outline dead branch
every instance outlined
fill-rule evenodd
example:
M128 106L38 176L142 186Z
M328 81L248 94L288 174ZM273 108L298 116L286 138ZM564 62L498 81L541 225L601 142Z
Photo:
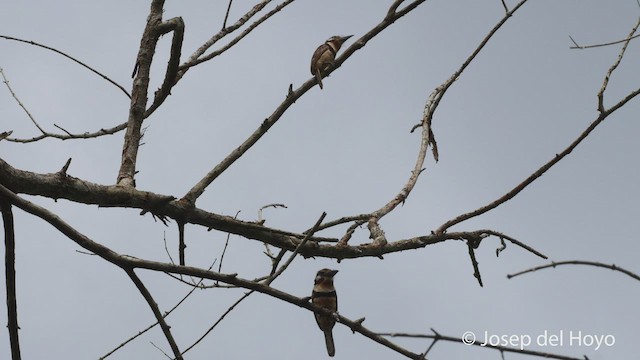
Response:
M72 134L68 133L65 135L61 134L49 133L43 134L35 137L29 138L7 138L6 140L11 142L20 143L29 143L36 142L45 138L53 138L62 140L79 139L87 139L100 137L106 135L111 135L123 130L127 128L127 123L123 123L111 128L105 129L101 129L97 131L89 133L89 132L84 133L80 134Z
M217 42L229 34L241 27L256 14L266 6L272 0L265 0L255 5L250 11L245 14L234 24L221 30L204 44L195 52L194 52L186 62L180 66L179 79L192 67L204 62L208 61L222 54L236 44L252 31L265 21L296 0L287 0L280 4L257 20L249 26L240 34L226 45L219 49L205 56L202 56L207 50Z
M231 8L233 0L229 0L229 2L225 15L223 22L222 29L226 28L226 26L228 18Z
M571 49L587 49L601 47L609 46L618 44L626 42L629 40L636 39L634 38L640 37L640 34L630 37L632 38L627 38L620 40L604 43L589 45L580 45L572 38L574 37L569 36L570 39L574 45L569 47Z
M106 354L99 358L99 360L105 359L137 338L153 328L160 323L157 321L140 331L135 335L124 341ZM183 298L179 301L168 311L162 316L165 318L167 317L176 309L188 298L193 294L196 289L201 289L200 285L203 283L204 279L200 279L198 283L195 284ZM210 270L212 268L213 264L209 269ZM186 352L184 350L183 354Z
M19 331L17 305L16 280L15 257L15 233L13 213L11 204L4 196L0 195L0 211L2 215L4 233L5 255L5 283L7 306L7 326L9 334L9 339L11 351L11 360L20 360L21 356L19 338Z
M525 274L549 268L555 268L562 265L583 265L596 267L605 268L620 272L636 280L640 281L640 275L637 274L618 266L614 264L606 264L598 262L591 261L577 260L568 260L566 261L552 262L549 264L539 266L528 269L512 274L508 274L507 277L508 279Z
M150 8L150 12L142 37L140 46L136 60L136 64L134 73L135 77L133 84L132 97L124 140L122 154L122 158L120 168L117 179L117 184L126 187L135 187L135 182L134 178L136 170L136 165L138 150L142 136L141 131L143 121L146 108L149 86L151 65L162 27L162 16L164 0L153 0Z
M188 223L215 229L222 232L234 234L275 246L293 252L305 236L305 235L267 227L253 222L242 221L229 216L218 215L198 208L185 206L182 201L176 201L173 197L114 185L110 186L100 185L68 176L62 179L56 174L39 174L15 169L0 158L0 190L10 188L12 192L43 196L55 199L61 198L80 203L97 205L107 207L137 208L150 211L157 216L175 219L188 219ZM458 240L476 232L441 232L400 240L391 241L381 246L369 244L353 246L343 246L321 245L321 243L336 243L338 239L313 236L299 252L305 257L317 256L340 259L364 257L380 257L386 254L412 249L424 248L429 245L451 240Z
M170 51L170 57L168 61L164 80L162 86L155 92L153 104L145 111L144 118L148 118L166 99L170 94L172 88L177 82L178 68L181 54L185 25L181 17L177 17L166 21L159 25L158 30L159 34L162 35L173 31L172 43Z
M43 130L41 126L40 126L26 107L20 100L15 93L11 87L7 78L6 77L4 72L2 68L0 68L0 74L3 78L3 82L6 86L12 96L27 115L31 121L36 127L43 135L47 135L47 132Z
M182 360L183 358L168 325L165 320L157 304L144 284L136 274L132 268L123 268L140 292L148 304L161 327L162 330L172 350L176 360Z
M131 100L131 95L120 85L105 75L84 63L69 55L61 51L56 49L33 41L25 40L9 36L4 35L0 35L0 39L1 38L8 40L15 41L28 44L48 50L63 56L69 59L87 69L94 73L118 88Z
M626 41L620 51L617 59L616 60L607 72L604 79L600 90L597 95L598 101L598 110L601 114L605 112L604 101L604 93L607 87L611 76L621 62L627 47L636 31L640 25L640 17L637 22L627 37Z

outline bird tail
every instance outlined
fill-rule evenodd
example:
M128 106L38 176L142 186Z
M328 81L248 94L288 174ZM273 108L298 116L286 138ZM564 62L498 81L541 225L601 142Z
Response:
M322 88L323 90L323 85L321 76L319 68L318 70L316 70L315 76L318 84L321 90Z
M329 356L332 357L335 355L335 348L331 329L327 330L325 330L324 333L327 350Z

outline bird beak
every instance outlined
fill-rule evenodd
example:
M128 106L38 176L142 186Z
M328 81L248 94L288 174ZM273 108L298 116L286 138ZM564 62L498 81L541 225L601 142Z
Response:
M328 272L329 277L333 278L338 272L338 270L330 270L332 271Z
M342 42L340 43L343 43L347 41L347 40L353 36L354 35L347 35L349 36L345 36L341 37L340 41Z

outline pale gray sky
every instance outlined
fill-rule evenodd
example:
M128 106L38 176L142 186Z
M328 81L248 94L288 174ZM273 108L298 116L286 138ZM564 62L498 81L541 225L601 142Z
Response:
M455 71L504 13L501 1L426 1L369 43L328 78L296 102L259 143L215 182L197 202L202 209L254 221L261 205L284 202L289 208L265 210L267 226L301 232L312 226L324 210L330 219L372 211L390 200L405 183L413 166L420 139L408 131L419 121L428 94ZM530 1L502 28L444 98L432 124L440 150L440 163L430 161L406 204L380 222L391 241L427 234L449 219L487 203L505 193L562 150L597 117L596 96L606 72L618 55L619 45L587 50L570 50L569 35L584 45L624 39L640 14L636 1ZM506 280L506 274L547 263L514 245L495 258L499 240L487 239L477 252L485 287L478 287L464 243L448 242L379 259L332 260L299 258L273 286L301 297L310 294L315 271L325 266L341 270L336 278L341 314L352 319L366 317L365 326L380 332L430 333L430 327L444 335L460 336L465 332L535 336L563 331L565 346L529 346L536 350L594 359L628 359L636 356L639 283L617 272L587 267L561 267ZM297 1L222 56L189 71L162 107L150 118L138 162L137 188L179 197L252 132L283 99L291 82L295 88L310 78L309 61L315 47L334 34L361 36L382 19L390 1L327 1ZM452 230L494 229L514 237L558 261L576 259L614 263L639 274L640 184L638 100L634 100L613 115L564 160L512 200L493 211L456 226ZM79 247L39 219L16 210L18 304L22 351L24 359L96 359L154 321L151 311L125 274L97 257L79 254ZM4 3L0 12L0 33L46 44L75 56L130 89L130 77L149 6L148 2L29 1ZM55 132L55 123L76 134L126 122L129 101L117 88L68 60L38 48L0 39L0 63L14 90L43 127ZM242 358L327 359L323 338L310 312L256 293L239 306L202 343L186 355L187 359ZM118 252L166 262L163 234L175 252L178 233L174 222L167 228L136 211L99 208L40 198L28 198L52 210L82 232ZM116 180L124 133L92 140L48 141L24 145L0 141L0 157L15 167L40 173L56 172L72 156L69 174L93 182L112 185ZM168 320L181 348L190 345L244 292L240 290L198 291ZM183 60L221 27L227 1L166 2L164 17L182 16L186 24ZM264 274L271 267L260 243L232 235L222 269L248 279ZM339 324L335 327L336 359L396 359L398 355ZM226 235L188 226L187 262L205 267L220 256ZM611 105L637 87L638 42L632 42L605 95L605 105ZM38 133L4 87L0 91L0 131L13 130L16 137L35 137ZM166 276L139 272L163 310L168 310L190 289ZM158 328L113 355L112 359L162 359L163 355L149 342L170 351ZM429 359L499 359L499 352L454 343L438 343L430 353ZM569 332L616 337L614 346L569 346ZM164 36L154 59L151 90L156 90L163 76L171 37ZM412 339L394 339L413 352L423 352L430 342ZM254 3L236 0L229 21L241 16ZM9 356L7 330L0 337L0 355ZM365 227L355 232L354 243L369 241ZM341 236L345 228L322 234ZM506 360L529 357L506 354ZM4 309L0 323L7 323Z

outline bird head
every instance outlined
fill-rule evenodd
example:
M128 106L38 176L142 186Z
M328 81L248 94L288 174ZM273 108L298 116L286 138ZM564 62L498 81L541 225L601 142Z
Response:
M333 270L326 268L325 268L318 271L316 276L315 281L316 284L321 283L326 283L324 282L331 284L333 280L333 278L338 272L338 270Z
M335 45L336 50L338 50L344 42L345 42L354 35L342 36L335 35L337 36L333 36L326 41L326 43L331 43L334 45Z

